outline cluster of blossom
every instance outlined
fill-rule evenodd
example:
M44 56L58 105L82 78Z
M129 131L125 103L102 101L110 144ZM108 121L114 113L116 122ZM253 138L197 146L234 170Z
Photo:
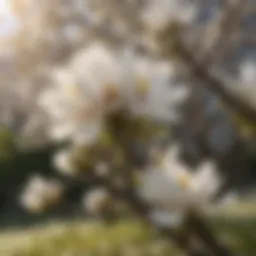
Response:
M155 1L148 1L142 5L139 1L125 1L121 2L113 1L61 1L47 2L12 0L14 1L1 1L1 9L3 21L0 29L1 35L0 57L1 63L1 81L3 93L1 93L3 106L1 116L1 123L9 126L18 133L32 137L29 141L34 144L38 139L41 144L45 139L44 129L48 120L37 106L37 98L41 89L48 85L48 80L51 75L51 71L57 65L67 61L88 45L95 41L111 43L120 48L147 48L148 54L153 50L155 43L153 39L151 26L157 25L158 29L162 28L172 19L182 18L182 20L187 21L192 18L195 8L191 9L191 5L184 1L163 1L159 3ZM129 15L139 22L133 26ZM177 15L180 8L185 11ZM13 103L8 105L6 101Z
M3 7L3 16L7 23L0 27L0 34L4 37L0 45L0 88L5 101L16 102L10 106L6 103L0 116L1 121L12 128L18 126L17 130L23 134L34 135L32 140L69 141L71 146L58 153L54 159L56 166L66 174L79 175L81 166L76 166L74 155L77 149L86 149L82 158L91 157L92 165L87 162L84 166L104 174L116 168L124 168L127 162L106 161L100 157L98 151L92 155L87 150L95 146L105 132L110 133L110 137L120 136L119 144L111 144L111 155L128 150L121 138L124 134L123 127L114 134L107 130L109 122L114 115L125 115L128 120L148 119L155 123L163 125L166 130L174 126L175 139L191 158L201 161L206 157L211 157L198 170L197 174L191 174L194 168L186 166L177 160L176 149L171 149L158 166L150 166L142 178L142 190L139 194L147 201L153 192L151 203L159 203L182 210L191 204L205 202L212 198L221 187L225 187L217 169L230 173L234 169L247 168L242 146L238 142L240 137L229 116L222 112L215 95L204 90L187 77L183 67L166 53L159 36L170 24L179 24L184 29L186 42L190 45L202 42L194 35L207 36L207 29L201 27L213 21L223 6L216 0L200 1L178 0L116 1L84 0L60 1L12 0L12 14L7 7ZM255 82L255 59L240 58L238 62L233 60L232 65L238 74L240 82L250 88ZM39 187L40 200L30 199L30 192L24 194L23 204L33 208L41 208L34 205L34 201L48 206L52 200L41 195L45 189L43 183ZM107 203L106 194L100 190L95 197L96 205ZM225 70L224 59L217 60L217 67ZM85 204L95 213L90 197ZM129 135L126 139L133 143L138 139ZM144 143L144 147L151 147L151 143ZM212 166L212 158L216 160L216 166ZM132 132L134 128L132 124L128 132ZM185 110L180 108L185 102ZM167 132L166 141L171 136ZM6 30L6 26L13 27Z
M2 118L4 123L9 123L16 127L22 125L15 122L17 114L24 121L26 114L32 112L33 120L28 124L29 128L24 129L30 131L36 128L30 126L42 126L41 120L47 121L44 117L36 118L34 113L39 85L46 84L50 69L58 63L65 61L71 57L93 40L107 41L120 48L131 48L146 51L148 55L157 55L161 47L155 40L156 35L171 22L181 22L190 28L194 26L193 33L194 33L198 23L209 22L223 5L216 0L200 1L191 2L187 0L179 1L175 0L147 1L87 1L80 0L72 1L59 1L39 3L35 1L23 1L19 0L7 1L1 1L3 21L1 31L1 71L3 66L5 75L1 73L3 84L7 84L11 91L3 93L3 99L17 102L18 107L9 106L5 104L5 110ZM250 56L250 61L245 61L245 67L241 64L241 69L247 69L249 64L252 70L254 61ZM247 71L241 71L241 77L242 81L250 79ZM12 77L11 81L5 77L7 72ZM22 92L11 92L17 90L18 86ZM38 129L42 138L42 130ZM2 91L7 90L5 85ZM131 14L134 19L129 19ZM33 136L34 139L41 136ZM6 66L10 67L7 71Z
M188 94L189 90L186 85L175 81L176 77L176 73L175 66L163 59L162 60L136 55L132 52L119 52L100 44L93 43L84 50L78 53L67 67L56 71L55 75L57 80L51 88L41 95L40 101L52 117L53 127L51 133L53 138L70 138L77 142L86 144L95 138L102 129L101 126L104 125L104 119L110 114L119 110L124 110L130 115L147 117L158 121L165 122L177 121L178 117L178 109L179 103L183 101Z

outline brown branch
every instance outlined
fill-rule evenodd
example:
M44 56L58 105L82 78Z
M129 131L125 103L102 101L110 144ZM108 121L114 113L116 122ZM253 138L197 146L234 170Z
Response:
M189 225L194 232L195 234L204 244L206 246L212 250L213 255L219 255L232 256L233 255L230 250L225 247L214 235L212 231L210 230L209 226L205 220L198 214L195 212L190 212L188 215L187 221L187 225Z
M111 178L104 178L95 176L93 180L94 184L99 184L106 187L111 194L115 198L120 199L126 203L134 213L140 217L144 221L154 228L161 234L170 240L175 243L178 248L186 252L188 256L202 256L201 252L200 252L195 248L193 248L189 242L189 234L185 232L178 232L175 230L167 227L159 226L152 222L152 220L150 217L151 207L148 205L137 196L133 189L127 188L128 187L123 188L117 187L113 182ZM207 255L206 253L202 255ZM218 255L221 256L223 255Z
M113 179L109 178L103 178L95 177L94 183L100 184L106 187L114 197L123 200L133 211L136 214L147 223L151 226L155 227L158 232L169 239L177 245L177 247L186 252L188 256L232 256L233 254L218 241L214 236L212 232L200 217L194 211L188 212L187 217L185 223L185 230L180 231L173 229L169 227L160 226L155 224L150 217L150 213L152 208L142 200L139 197L135 192L133 188L126 188L128 187L120 188L113 184ZM191 238L194 236L196 236L203 247L203 250L195 247L191 242Z
M256 110L252 104L248 102L232 89L232 85L229 84L221 78L216 75L218 74L213 74L209 68L208 64L201 61L197 60L192 53L186 46L182 39L178 36L174 46L178 55L180 60L188 67L193 77L200 81L202 81L208 88L210 90L217 94L227 105L227 106L241 114L244 117L252 121L252 122L256 122Z
M238 25L245 10L246 5L243 0L227 0L222 9L215 22L214 22L209 26L206 27L206 33L202 37L206 39L202 41L201 49L202 47L201 53L202 59L206 62L212 64L217 56L221 55L223 52L222 48L225 48L225 44L232 33Z
M235 28L233 22L237 23L242 14L242 11L246 5L243 0L230 0L229 5L223 12L219 21L218 21L215 29L217 34L212 40L210 46L206 47L207 50L203 51L203 56L199 58L194 55L191 49L189 49L180 35L181 30L180 26L176 27L172 25L164 31L161 34L159 38L162 42L164 52L170 53L170 56L173 60L173 53L175 53L178 57L189 69L193 77L202 82L208 87L208 89L218 95L227 105L232 110L236 111L246 118L256 123L256 110L252 103L247 101L238 93L233 89L231 84L218 75L211 72L210 67L215 59L216 51L216 47L219 48L228 34Z
M241 32L233 35L229 38L229 45L228 43L220 49L223 54L219 54L219 51L218 53L214 58L214 62L216 63L220 63L220 61L224 61L224 60L229 58L233 55L235 50L241 45L251 46L255 46L256 44L256 35L249 33L245 33Z

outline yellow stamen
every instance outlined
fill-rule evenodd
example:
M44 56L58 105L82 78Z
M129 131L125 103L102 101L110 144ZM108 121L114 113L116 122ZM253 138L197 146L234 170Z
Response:
M184 174L183 174L181 175L180 175L178 179L178 183L181 188L185 189L189 188L190 184L190 179L188 175Z
M137 80L136 87L136 95L141 98L143 98L148 94L150 87L150 85L147 79L142 77L141 77Z
M67 91L70 95L74 97L78 97L82 95L82 91L81 88L80 88L75 84L69 84L65 85L65 87Z

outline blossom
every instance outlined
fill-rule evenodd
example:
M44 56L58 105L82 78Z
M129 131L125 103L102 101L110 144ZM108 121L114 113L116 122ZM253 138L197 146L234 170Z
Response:
M21 195L19 199L20 200L20 204L26 209L32 212L39 212L39 213L45 210L55 204L59 202L62 196L63 191L63 187L62 184L55 180L49 179L47 179L39 175L35 175L30 178L25 186L25 188Z
M176 0L172 1L168 0L147 0L146 5L141 14L144 24L151 30L155 31L159 31L167 26L171 22L180 22L188 24L196 17L197 9L195 4L193 5L187 1L181 0Z
M106 188L102 187L98 187L91 190L86 193L84 198L83 199L83 204L85 208L85 209L88 213L93 215L102 213L109 208L110 205L112 200L110 195Z
M53 162L54 166L62 173L66 175L73 176L76 172L76 168L72 162L72 150L68 148L69 149L64 149L54 155Z
M137 57L135 60L134 76L135 84L134 95L129 103L128 107L132 113L159 121L173 123L177 122L179 118L179 112L178 108L185 100L189 96L190 91L185 82L176 82L177 74L177 68L174 63L164 60L156 60L145 57Z
M68 66L54 72L55 83L52 88L47 89L42 95L40 101L41 105L51 117L52 122L51 137L58 139L70 139L76 143L90 144L94 141L102 130L105 122L109 114L122 109L134 116L141 116L164 122L176 122L178 118L178 107L187 96L189 91L185 83L177 83L176 79L175 66L169 64L169 62L141 56L136 56L132 53L127 55L126 49L115 51L103 44L95 43L90 45L76 55Z
M178 154L179 151L177 147L173 147L164 155L160 164L153 166L141 176L141 184L138 188L138 192L141 197L149 203L158 206L162 207L171 211L182 211L192 206L198 206L207 205L218 190L221 184L221 179L213 162L205 162L200 165L197 170L193 173L191 169L179 161Z
M82 127L85 118L86 120L89 115L90 117L91 106L86 100L80 88L74 83L68 83L72 81L72 76L64 72L61 74L64 81L69 84L57 84L55 87L51 88L41 95L40 100L40 105L44 107L50 113L50 117L52 125L50 131L50 137L54 139L61 140L68 138L77 136L80 137L82 131L84 139L88 142L90 141L90 137L86 138L86 129L81 129L86 127ZM87 128L92 132L97 130L96 127L91 128L87 123Z

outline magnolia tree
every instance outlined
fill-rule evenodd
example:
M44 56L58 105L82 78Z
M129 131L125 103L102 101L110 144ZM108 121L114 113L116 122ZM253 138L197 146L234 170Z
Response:
M0 54L1 90L1 123L15 132L22 147L39 147L51 142L63 144L53 157L53 163L62 175L74 180L94 183L95 187L81 201L89 213L96 214L114 209L114 199L127 205L131 211L157 229L164 236L172 240L189 255L233 255L211 232L203 217L236 193L244 193L250 184L252 171L248 161L248 145L244 142L253 141L255 135L247 129L240 129L233 120L234 115L254 125L256 121L256 91L254 86L256 65L254 26L256 22L254 0L228 0L224 1L210 0L144 0L104 0L41 1L29 0L1 0L2 17ZM65 189L64 184L57 180L35 176L29 182L20 198L22 205L33 211L42 211L60 200Z

